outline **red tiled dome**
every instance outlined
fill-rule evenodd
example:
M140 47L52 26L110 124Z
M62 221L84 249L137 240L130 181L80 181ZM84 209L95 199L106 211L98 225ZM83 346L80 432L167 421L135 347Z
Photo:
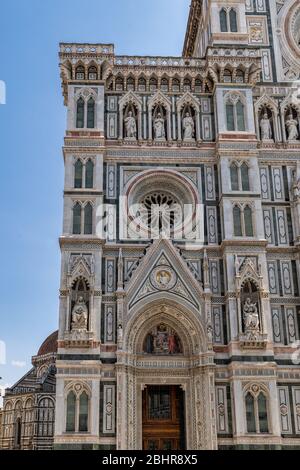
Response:
M57 345L58 335L58 331L56 331L49 335L40 347L37 355L40 356L45 355L51 353L56 353L57 351Z

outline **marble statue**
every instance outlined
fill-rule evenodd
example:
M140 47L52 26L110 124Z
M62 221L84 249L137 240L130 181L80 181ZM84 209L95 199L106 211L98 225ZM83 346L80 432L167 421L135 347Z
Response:
M291 113L290 113L286 121L286 126L288 134L288 141L293 141L298 139L299 135L298 129L298 125L297 121L293 118L293 114Z
M135 140L137 131L136 121L133 115L132 111L129 111L128 116L125 118L124 123L125 121L126 134L126 138Z
M250 298L247 298L244 305L243 310L245 329L246 334L250 331L258 331L259 329L259 319L258 310L256 304L257 303L252 303Z
M88 309L84 300L83 297L80 296L76 302L72 312L72 330L87 330L88 314Z
M158 113L156 118L154 121L154 128L155 140L165 140L165 122L163 117L162 117L161 113Z
M183 139L184 141L191 140L194 138L194 130L195 124L194 126L194 121L191 115L187 112L183 120L183 125L184 135Z
M271 140L272 138L272 131L271 127L270 120L267 113L264 113L264 114L260 122L261 134L261 140L264 141Z

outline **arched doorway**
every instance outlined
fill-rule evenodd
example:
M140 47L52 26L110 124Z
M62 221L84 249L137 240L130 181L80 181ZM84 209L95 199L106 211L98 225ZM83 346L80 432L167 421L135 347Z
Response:
M143 449L163 450L214 449L217 445L216 426L214 412L214 353L208 349L208 343L200 312L193 308L185 308L173 299L170 301L166 292L163 299L157 299L130 312L129 319L124 330L123 347L118 353L117 372L118 399L117 418L117 448L134 450Z

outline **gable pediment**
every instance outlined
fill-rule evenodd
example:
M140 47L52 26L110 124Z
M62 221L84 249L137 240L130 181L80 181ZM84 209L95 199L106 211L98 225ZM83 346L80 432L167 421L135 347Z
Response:
M139 302L156 294L162 294L167 293L183 299L198 309L200 305L200 298L202 294L202 289L200 284L195 278L178 252L169 240L161 239L154 242L147 252L144 258L135 272L132 278L126 287L128 306L129 310Z

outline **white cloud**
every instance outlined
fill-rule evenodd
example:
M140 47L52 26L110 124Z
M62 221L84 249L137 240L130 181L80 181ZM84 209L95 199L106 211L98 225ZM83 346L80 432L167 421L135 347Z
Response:
M11 365L15 367L22 368L26 366L26 362L22 361L14 360L12 360Z

